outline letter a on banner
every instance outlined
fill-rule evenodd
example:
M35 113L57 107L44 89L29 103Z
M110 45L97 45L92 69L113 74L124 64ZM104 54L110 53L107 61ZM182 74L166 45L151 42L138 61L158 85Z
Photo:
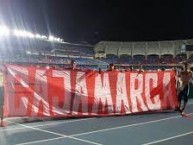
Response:
M121 73L123 72L119 73L118 72L117 88L116 104L116 112L119 113L130 113L130 110L128 100L126 88L126 82L125 73Z

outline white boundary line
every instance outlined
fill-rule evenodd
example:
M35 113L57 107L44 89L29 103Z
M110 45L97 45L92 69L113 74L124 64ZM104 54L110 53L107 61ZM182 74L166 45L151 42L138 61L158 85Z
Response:
M85 119L71 120L66 121L66 119L64 122L64 120L60 122L53 122L45 124L35 125L31 126L34 127L41 127L50 125L54 125L63 124L70 123L83 121L91 119L95 119L93 118L85 118Z
M94 117L90 118L86 118L84 119L72 120L68 121L64 120L60 122L56 121L58 122L53 122L45 124L35 125L30 126L33 127L41 127L51 125L63 124L76 122L92 119L96 118ZM20 128L7 129L4 131L9 130L17 130L22 129L22 127ZM6 121L9 122L10 120L14 120L16 118L7 118ZM192 100L191 102L187 104L187 106L192 105L193 105L193 104ZM3 129L1 130L0 128L0 132L3 131L5 130ZM17 124L15 123L11 121L12 123ZM16 119L18 118L17 116Z
M72 136L67 136L65 135L52 132L37 128L33 128L36 127L47 125L56 124L54 123L53 123L41 125L34 126L32 127L18 123L15 123L11 121L7 121L15 124L17 124L24 127L25 128L9 129L10 130L16 130L28 128L35 130L39 130L40 131L49 133L54 134L60 136L62 137L60 137L51 139L36 141L32 142L28 142L19 144L16 145L23 145L32 143L47 142L45 141L55 140L63 138L71 138L77 140L78 140L89 143L99 145L103 145L95 142L93 142L89 141L76 138L74 137L76 136L80 136L82 135L94 133L106 131L119 129L124 128L135 126L147 124L158 122L159 122L172 119L177 118L181 118L181 116L175 116L173 117L165 118L157 120L146 122L139 123L127 125L126 126L122 126L111 128L110 128L99 130L88 132L78 134L70 135ZM75 122L76 120L72 121L64 122L59 122L62 123L66 123ZM192 102L187 105L193 105L193 102ZM193 113L188 113L190 114L186 114L188 115L192 115ZM91 119L93 118L87 118L83 120ZM77 120L77 121L81 121L84 119L79 119L81 120Z
M110 128L99 130L83 133L71 135L72 136L68 136L61 134L52 132L37 128L35 128L21 124L18 124L25 127L30 128L34 130L37 130L49 133L60 136L62 137L53 138L53 139L42 140L30 142L22 143L16 145L25 145L29 144L34 143L46 142L51 140L55 140L63 138L71 138L73 139L82 141L82 139L78 139L74 137L78 136L94 133L107 131L119 129L124 128L136 126L147 124L149 124L163 121L177 118L183 118L180 115L179 116L175 116L167 118L165 118L157 120L152 121L144 122L133 124L128 125L124 126L114 127L115 128ZM102 144L98 144L95 142L91 142L93 144L100 145ZM188 115L192 115L193 113L188 113L190 114L186 114ZM84 140L83 140L84 142L86 141ZM89 142L90 144L90 141Z
M95 119L93 118L85 118L85 119L71 120L67 121L65 120L64 122L64 120L60 122L53 122L45 124L35 125L30 126L32 127L41 127L51 125L65 124L68 123L78 122L91 119ZM17 127L15 128L3 128L1 129L0 127L0 132L9 131L19 130L26 129L25 127ZM9 120L5 120L8 122L12 122L13 124L13 122ZM15 122L14 124L16 124Z
M103 129L94 131L88 132L78 134L70 135L74 137L88 134L102 132L113 130L125 128L130 127L142 125L154 123L163 121L168 120L174 119L177 118L182 118L182 115L181 117L179 113L179 116L175 116L161 119L150 121L146 122L142 122L134 124L133 124L122 126L111 128ZM193 113L188 113L190 114L186 114L188 115L192 115Z
M18 127L16 128L4 128L0 130L0 132L13 131L18 130L27 129L23 127Z
M69 138L83 142L85 142L90 144L99 145L103 145L95 142L94 142L86 140L81 139L74 137L61 134L49 131L37 128L36 128L29 126L18 123L13 123L15 122L7 121L15 124L17 124L26 128L30 128L30 129L39 131L44 132L55 135L60 136L61 139L61 137L65 138ZM16 144L19 145L27 144L30 142L27 142L25 143ZM36 141L37 142L41 142L41 141L44 142L48 140L38 140L40 141ZM35 143L35 141L34 142L32 143Z
M34 127L40 127L49 125L62 124L70 123L82 121L90 119L95 119L93 118L88 118L84 119L74 120L61 122L57 123L59 122L54 122L46 124L38 125L30 126L32 127L36 128ZM19 130L26 129L26 127L19 127L15 128L6 128L0 129L0 132L9 131ZM8 119L7 121L9 122ZM191 116L191 113L190 114Z
M192 132L188 132L188 133L181 134L167 138L155 141L143 144L141 145L150 145L162 142L174 139L185 136L192 134L193 134L193 130Z
M51 141L61 139L66 137L56 137L58 138L44 139L46 140L33 141L24 143L14 144L17 145L25 145L38 143Z

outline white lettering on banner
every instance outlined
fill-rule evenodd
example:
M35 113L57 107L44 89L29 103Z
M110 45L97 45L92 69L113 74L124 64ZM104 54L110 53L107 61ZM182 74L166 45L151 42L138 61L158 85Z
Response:
M46 116L50 116L48 98L48 93L47 80L46 71L44 70L39 70L37 69L36 71L35 78L34 95L32 111L32 116L38 116L37 112L38 113L40 113L40 115Z
M52 109L54 113L62 115L70 113L70 109L71 93L71 86L70 75L70 71L63 71L53 70L53 77L60 77L64 79L64 106L61 110L60 107L56 106L58 105L58 103L54 103L52 107ZM59 100L58 96L53 96L52 99L58 98L58 100L54 100L53 102L55 102L59 101Z
M151 110L166 109L170 109L177 106L177 102L174 77L175 73L172 71L144 73L126 72L102 72L101 74L87 71L69 70L58 70L52 69L46 70L33 67L27 67L8 65L5 74L5 93L4 116L31 116L29 117L46 116L54 117L61 116L67 116L110 115L126 113L127 114Z
M164 94L164 104L167 104L167 100L169 99L169 102L172 107L176 107L175 106L172 93L171 82L171 76L169 72L165 72L167 73L164 73L163 82L163 86L164 86L163 90Z
M88 93L86 83L86 79L85 74L86 76L85 72L78 72L77 75L76 79L75 96L73 106L73 112L74 114L78 114L79 110L79 107L82 107L81 109L82 111L81 113L85 115L88 115ZM83 103L85 104L83 104L80 106L80 103Z
M17 81L21 83L23 87L28 88L29 86L29 85L28 81L29 83L28 78L28 69L21 67L23 68L15 66L13 67L12 68L13 71L12 74L16 79Z
M101 102L103 107L101 111L104 111L105 110L105 106L107 102L108 108L108 113L112 113L113 111L113 104L111 96L109 81L109 78L108 73L104 73L103 77L103 81L101 78L101 74L98 74L96 77L95 82L94 99L94 103L92 108L92 112L93 114L97 114L97 112L99 109L99 103Z
M3 74L0 69L0 87L3 87ZM1 96L2 98L2 95Z
M17 109L15 105L15 90L14 86L15 87L13 83L14 81L14 77L9 73L9 69L11 68L6 69L8 70L7 74L8 74L6 79L7 83L7 89L5 86L5 92L7 92L5 95L7 94L8 97L5 96L4 99L4 103L7 103L3 105L9 106L7 108L10 116L11 116L13 112L13 114L14 116L14 113L18 113L16 109ZM26 111L21 112L23 113ZM13 99L10 99L11 98Z
M144 103L144 101L142 97L143 87L143 75L138 73L131 73L130 78L130 86L131 84L130 88L131 92L130 90L130 94L132 105L132 110L133 114L135 112L139 112L138 108L137 107L137 101L139 102L140 106L143 111L147 111L148 109ZM135 81L137 82L138 86L138 88L135 88Z
M7 91L10 91L9 94L10 95L12 96L10 100L9 101L10 110L9 111L10 114L16 114L21 116L25 116L27 112L28 104L31 102L28 102L28 96L25 96L25 93L21 92L21 90L25 91L27 88L30 89L29 86L28 73L28 69L24 68L16 67L12 67L8 68L9 75L8 76L8 82L11 83L9 87L11 88ZM17 84L12 84L15 83Z
M150 88L150 81L153 81L152 87L155 88L158 86L158 74L156 73L148 73L150 74L146 74L145 77L145 93L147 104L147 105L150 110L161 109L161 104L160 97L157 93L155 96L151 96L151 92L152 90ZM152 99L154 99L154 103L153 104Z
M116 103L116 112L119 113L120 113L121 109L121 107L122 101L126 112L129 113L130 113L129 105L128 100L126 89L126 82L125 73L118 73L117 88Z

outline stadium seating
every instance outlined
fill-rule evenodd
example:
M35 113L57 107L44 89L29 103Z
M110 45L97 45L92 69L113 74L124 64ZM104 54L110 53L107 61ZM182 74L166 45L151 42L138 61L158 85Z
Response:
M145 64L146 63L145 56L143 55L134 55L133 58L133 64Z
M162 55L160 59L160 63L166 64L170 64L175 62L172 60L174 60L172 55L168 54L164 54L166 55Z
M20 39L13 39L12 41L6 42L1 43L0 47L1 49L0 57L0 61L4 62L17 63L33 63L52 64L65 65L69 64L72 59L76 61L78 65L84 68L86 67L90 69L97 69L99 68L106 69L108 64L113 63L120 66L125 65L125 66L132 65L138 67L139 64L143 64L145 69L156 69L160 67L155 67L155 65L161 66L163 64L180 64L180 63L188 60L191 63L193 63L193 54L187 52L185 53L181 51L181 46L183 41L177 40L173 41L169 41L141 42L120 42L104 41L100 42L94 46L80 44L62 43L47 42L49 41L18 38ZM94 59L94 57L97 57L96 53L102 53L98 59ZM187 41L186 42L193 45L193 41Z
M148 55L147 58L147 62L145 63L150 64L159 64L160 60L158 55Z
M123 56L122 54L118 60L118 63L123 64L132 64L132 57L129 55L123 54Z
M192 53L188 59L188 62L193 63L193 55Z
M104 61L108 63L117 63L118 61L118 56L113 54L109 54L105 56L107 57L104 59L101 60Z
M179 54L177 55L176 55L175 59L176 63L180 63L186 61L187 61L187 55L185 54Z

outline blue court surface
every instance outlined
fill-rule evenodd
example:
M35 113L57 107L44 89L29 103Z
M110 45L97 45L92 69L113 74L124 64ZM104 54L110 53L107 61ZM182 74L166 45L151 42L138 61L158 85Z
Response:
M6 119L7 127L3 128L0 128L0 145L152 145L189 145L193 144L193 100L190 100L186 110L188 117L182 117L178 112L172 111L161 113L155 113L139 115L114 116L110 117L100 117L72 119L45 120L43 121L38 120L34 121L32 120L24 121L20 118L12 118Z

